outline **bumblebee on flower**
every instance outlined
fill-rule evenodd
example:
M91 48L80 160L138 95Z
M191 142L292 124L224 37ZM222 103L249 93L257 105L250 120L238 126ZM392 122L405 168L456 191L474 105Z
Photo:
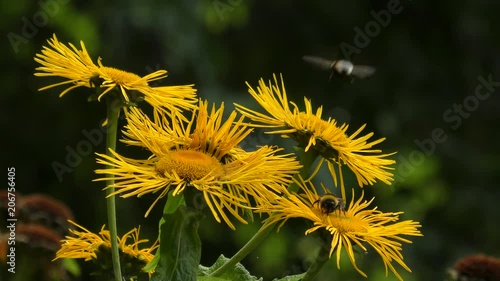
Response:
M403 244L412 242L405 236L421 236L419 222L399 220L403 212L385 213L371 206L375 200L365 200L363 193L346 197L343 171L346 167L353 172L360 187L381 182L389 184L393 181L392 153L384 153L374 147L385 139L371 139L374 133L362 134L365 125L348 135L348 124L337 124L336 120L322 117L322 106L313 111L311 100L304 98L305 108L301 111L296 103L288 101L283 80L279 83L276 77L267 84L261 79L256 89L249 86L249 92L267 113L261 113L236 103L236 109L224 116L224 102L218 106L196 98L192 85L164 87L154 87L149 83L166 77L166 70L160 70L142 77L135 74L104 65L100 58L94 63L81 41L80 48L60 43L55 35L34 59L39 65L34 75L42 77L59 77L65 80L40 88L44 90L59 86L66 86L59 97L78 87L90 88L89 101L105 101L107 106L106 154L96 153L98 166L96 181L104 182L109 231L104 227L96 234L72 222L77 227L64 239L55 259L82 259L95 262L100 272L117 281L136 278L140 274L148 273L153 280L164 280L174 276L176 280L194 280L201 276L220 277L229 272L273 230L272 225L279 223L278 231L290 219L303 219L311 225L303 231L305 235L321 232L326 239L329 246L321 248L314 263L303 276L303 280L313 280L323 264L335 256L338 269L343 252L357 272L366 277L365 273L359 268L354 253L355 245L365 252L371 247L381 258L387 274L389 270L400 280L395 264L409 271L402 254ZM235 220L245 224L252 213L266 214L262 228L230 259L221 258L210 268L201 267L201 240L197 233L202 210L193 210L196 196L201 196L216 221L235 229ZM156 204L162 200L166 202L159 224L158 240L148 248L140 247L139 229L134 229L121 236L117 229L115 195L123 198L140 197L149 194L156 194L144 216L149 215ZM295 153L285 153L278 146L264 145L249 151L240 146L255 128L271 129L267 133L293 139L302 150L298 161ZM128 150L116 151L119 115L123 113L126 121L121 140L126 145L146 151L146 155L137 159L128 157ZM312 182L323 164L327 165L335 186L340 188L340 192L332 192L322 184L319 193ZM136 105L144 100L153 107L151 116L144 113ZM162 250L152 254L159 246Z
M268 213L269 217L264 221L269 225L280 222L278 230L291 218L301 218L310 221L314 225L305 231L306 235L322 229L327 231L331 236L331 242L329 256L331 257L335 254L338 269L340 266L341 253L344 247L354 269L367 278L365 273L357 267L353 248L355 244L366 252L368 245L375 249L382 259L387 273L389 268L398 279L403 280L392 264L393 260L406 270L411 272L410 268L404 263L402 253L402 243L411 243L411 241L401 236L423 236L418 229L422 226L417 222L411 221L399 221L399 216L404 212L384 213L375 208L368 209L373 202L374 197L370 201L363 200L363 193L356 201L354 191L352 193L352 199L345 210L337 212L326 212L322 205L317 204L323 197L318 194L313 183L301 179L295 181L299 188L298 193L287 192L273 203L259 208L256 212L261 213ZM328 194L328 190L322 185L323 192Z

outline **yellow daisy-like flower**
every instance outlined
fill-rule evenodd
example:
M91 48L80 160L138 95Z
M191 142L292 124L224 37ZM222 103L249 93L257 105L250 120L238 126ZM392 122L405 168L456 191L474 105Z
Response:
M81 51L69 42L69 47L59 42L55 34L48 42L49 47L44 46L41 53L36 54L35 61L43 66L36 68L35 76L55 76L65 78L68 80L41 88L40 91L62 85L71 84L71 86L64 90L60 95L61 97L71 90L79 87L96 88L101 88L102 91L97 98L99 101L105 95L115 88L119 89L124 102L133 105L137 102L144 100L156 108L171 107L190 109L194 107L196 90L191 87L194 85L153 87L149 86L150 82L165 78L167 71L160 70L142 77L135 74L114 68L103 66L99 58L98 65L94 64L87 51L83 42L80 42L81 46Z
M72 236L67 236L61 242L61 248L57 251L55 260L60 258L81 259L88 261L93 260L103 264L107 263L111 264L111 250L110 232L103 226L98 234L93 233L72 221L68 221L79 229L69 229ZM124 266L124 268L136 268L141 269L149 263L154 257L153 251L158 247L158 240L150 248L139 248L139 244L149 241L146 239L139 240L140 228L134 228L121 237L118 237L118 241L120 253L120 257L122 264L126 263L132 263L131 267ZM132 238L132 243L127 242L129 238Z
M373 185L377 179L387 184L393 180L393 174L387 170L394 170L391 166L396 161L385 158L395 153L381 154L381 150L371 148L375 145L382 142L385 138L372 141L367 141L373 136L373 132L363 136L359 136L365 125L349 136L347 134L348 124L338 126L337 121L333 119L323 120L321 105L314 114L310 99L304 98L306 111L300 111L297 104L290 102L294 110L290 108L282 78L280 90L276 76L274 76L275 86L270 82L267 86L262 78L259 82L258 93L247 83L251 95L270 115L266 115L237 104L235 104L238 111L255 122L252 126L266 128L280 128L267 133L276 134L281 134L285 137L294 139L307 151L314 148L322 157L312 176L314 176L325 161L332 175L335 185L337 185L337 175L335 171L335 166L339 168L340 183L342 194L342 198L346 199L342 170L342 165L346 165L355 173L359 186L368 185Z
M116 181L113 186L116 191L111 195L121 195L121 197L141 196L145 194L160 192L159 195L147 212L146 217L158 200L163 197L172 189L172 196L177 196L189 187L202 192L206 203L217 221L221 223L220 216L234 230L234 226L224 212L229 212L242 223L246 223L239 213L241 208L249 208L254 201L258 205L267 200L273 200L276 195L284 190L300 167L293 154L276 155L281 149L265 146L251 152L245 151L237 145L252 131L243 124L243 116L236 120L236 112L232 112L223 123L223 103L217 110L214 105L209 113L208 103L200 101L199 108L194 111L190 122L184 121L174 114L167 116L163 111L155 111L154 120L150 120L146 115L136 108L132 108L126 113L128 121L125 143L146 148L153 154L148 159L138 160L127 158L113 151L114 157L98 154L97 162L111 168L95 170L97 174L112 174ZM105 176L96 180L107 180Z
M410 268L403 262L402 243L411 243L411 241L401 236L423 236L418 229L421 225L417 222L411 221L399 221L399 215L404 212L384 213L375 208L367 209L373 200L363 202L363 195L356 201L352 200L346 210L335 210L327 214L318 202L320 198L314 186L311 182L306 183L302 180L296 182L304 193L298 195L289 193L285 196L281 197L273 204L260 208L255 212L271 214L266 220L272 224L282 221L280 228L289 218L303 218L311 221L314 225L305 232L306 235L320 229L326 229L332 236L330 252L330 257L336 252L337 266L340 270L340 260L343 247L354 267L362 276L367 277L365 273L357 267L353 249L353 245L358 245L362 250L367 251L366 245L370 245L381 257L386 269L386 276L389 268L398 279L403 280L392 264L393 260L411 273Z

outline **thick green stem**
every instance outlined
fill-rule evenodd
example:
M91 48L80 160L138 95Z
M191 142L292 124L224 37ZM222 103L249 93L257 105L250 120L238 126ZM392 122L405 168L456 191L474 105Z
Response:
M122 281L122 278L120 262L118 241L117 234L116 211L115 196L107 197L107 211L111 243L111 249L115 281ZM110 149L116 150L117 134L118 121L120 110L119 103L114 102L113 99L107 99L107 135L106 142L107 146L106 153L109 157L115 157L111 154ZM109 187L115 184L114 175L108 173L107 178L106 185L109 189L106 189L106 195L108 196L115 191L114 187ZM107 166L108 169L112 167Z
M226 271L231 269L257 247L267 236L274 228L275 225L269 223L265 223L253 237L226 263L213 272L210 276L214 276L215 277L220 276ZM318 155L315 150L309 150L308 152L304 152L300 159L300 163L302 167L299 172L299 174L302 178L306 177L314 161ZM299 186L293 181L287 189L291 192L297 192Z

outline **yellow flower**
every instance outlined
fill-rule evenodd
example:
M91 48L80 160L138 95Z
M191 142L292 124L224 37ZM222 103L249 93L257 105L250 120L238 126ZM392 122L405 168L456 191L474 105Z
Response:
M115 88L119 89L124 103L133 105L143 99L156 108L169 107L175 107L187 109L193 108L196 101L195 96L196 90L191 87L194 85L178 86L173 86L151 87L148 83L165 78L167 71L163 70L159 70L143 77L125 71L110 67L103 66L99 58L98 65L94 64L87 51L83 42L80 42L81 46L81 51L69 42L69 47L59 42L55 34L48 42L49 47L44 46L41 53L36 54L35 61L42 65L36 69L35 76L55 76L65 78L68 80L41 88L40 91L62 85L71 84L71 86L64 90L59 96L61 97L74 88L81 87L93 88L98 87L102 90L96 99L100 100L105 95L111 92Z
M273 204L260 208L255 212L264 213L270 213L270 217L265 220L272 224L281 221L280 228L289 218L304 218L313 222L313 226L305 232L306 235L320 229L326 229L332 236L331 246L329 256L336 254L337 266L340 270L340 262L341 252L344 248L354 268L366 278L366 274L357 267L353 249L353 245L358 245L362 250L367 251L366 245L370 245L381 257L386 269L386 276L389 268L398 279L403 280L392 264L393 260L411 273L410 268L403 262L402 243L411 243L411 241L400 236L422 236L418 228L422 226L418 222L410 221L399 221L399 215L404 212L384 213L375 208L367 209L373 200L363 202L363 193L357 201L354 200L354 190L352 200L346 210L336 210L330 213L325 213L317 202L320 197L317 193L315 188L311 182L306 183L302 180L296 182L304 193L299 195L289 193L279 199ZM323 185L324 192L328 191Z
M176 196L188 189L201 191L205 201L217 221L221 222L220 216L233 230L234 226L226 215L226 210L242 223L246 223L239 211L250 207L253 199L257 205L266 200L273 200L277 193L281 193L291 181L291 177L297 172L300 166L292 154L276 155L281 149L264 146L252 152L248 152L237 146L252 130L243 125L243 116L236 120L236 112L232 112L223 123L224 104L217 109L213 106L209 113L208 103L200 101L199 108L194 111L190 123L173 114L167 116L163 111L155 111L154 120L150 120L146 115L134 107L126 112L128 120L125 143L146 148L153 154L145 160L137 160L125 157L113 151L114 157L98 154L97 162L111 168L95 170L97 174L113 175L116 181L113 186L116 190L112 195L120 195L124 198L134 196L140 197L146 194L159 192L159 195L147 212L146 217L157 201L173 189L172 195ZM96 180L107 180L106 176Z
M111 250L110 232L103 226L98 234L93 233L72 221L68 221L78 228L78 230L70 229L72 236L66 236L66 239L61 240L62 246L57 252L54 260L62 258L79 259L83 259L86 261L96 260L100 264L111 263ZM140 229L134 228L121 237L118 237L118 241L120 253L120 258L122 261L132 263L133 267L127 267L123 266L123 268L136 268L140 269L147 265L154 257L152 253L158 246L156 241L151 247L139 249L139 244L149 241L146 239L139 240ZM132 238L132 243L127 242L129 238Z
M306 111L300 111L297 105L290 101L293 111L289 106L283 80L281 77L281 90L275 75L274 77L275 86L270 82L267 86L262 78L259 82L258 93L247 83L249 87L249 92L263 108L267 111L269 115L263 114L240 105L235 104L238 111L256 123L251 126L266 128L276 128L278 129L267 133L280 134L286 138L292 138L307 151L314 148L322 157L311 178L317 173L322 164L326 161L333 178L335 185L337 185L337 177L335 166L339 168L340 183L342 198L346 199L342 170L342 166L345 165L352 170L357 179L359 186L368 185L373 185L377 179L387 184L393 180L393 174L386 170L394 170L391 166L396 161L385 158L395 153L381 154L381 150L371 148L386 139L384 138L368 142L373 133L358 137L365 125L349 136L347 134L348 124L338 126L337 121L331 118L327 120L322 119L322 109L321 105L314 114L310 99L304 98Z

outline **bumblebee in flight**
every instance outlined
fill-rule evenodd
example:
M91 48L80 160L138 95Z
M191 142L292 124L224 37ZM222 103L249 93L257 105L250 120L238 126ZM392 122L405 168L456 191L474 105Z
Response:
M303 56L303 60L323 70L327 71L331 71L330 79L335 75L342 77L346 77L354 79L363 79L367 78L371 76L375 73L375 68L370 66L362 65L354 65L351 61L345 60L336 60L332 61L322 58L314 56Z
M316 205L320 209L321 209L322 213L327 214L327 215L337 210L345 212L345 203L343 199L337 197L332 194L326 194L322 196L319 199L314 202L313 201L313 206Z

